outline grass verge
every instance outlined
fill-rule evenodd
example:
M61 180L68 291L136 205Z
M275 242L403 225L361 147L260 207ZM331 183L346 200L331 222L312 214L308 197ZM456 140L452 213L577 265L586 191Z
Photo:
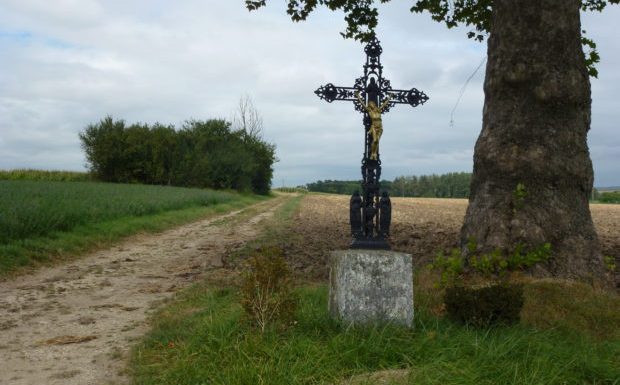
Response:
M540 330L523 325L479 330L453 324L422 309L417 309L414 329L385 326L366 328L345 326L329 318L327 311L327 289L323 286L297 289L300 301L296 325L284 331L270 330L262 334L241 321L242 314L237 291L232 288L213 288L201 283L185 291L154 317L154 328L133 352L132 370L135 385L176 384L270 384L343 384L351 376L387 369L407 368L407 375L396 384L616 384L620 376L620 341L616 339L597 341L577 330L555 328Z
M253 240L248 242L238 250L224 257L225 263L229 266L235 266L242 260L249 255L256 249L278 246L285 250L287 243L298 241L298 239L294 238L289 230L296 216L301 202L305 195L302 194L289 197L274 213L273 217L264 224L260 236Z
M269 198L261 196L247 196L237 195L224 203L213 203L207 206L200 206L194 205L179 209L174 209L138 216L127 216L98 222L81 224L74 226L68 231L53 231L42 236L13 240L0 245L0 277L5 277L31 270L39 265L67 259L96 248L109 245L125 237L141 232L158 232L182 224L197 220L213 214L228 212Z

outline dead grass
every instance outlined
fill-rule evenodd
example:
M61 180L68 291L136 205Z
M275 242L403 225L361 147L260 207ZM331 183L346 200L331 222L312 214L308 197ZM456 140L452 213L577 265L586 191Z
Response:
M615 339L620 338L620 295L583 283L573 281L553 279L536 279L516 274L509 280L523 283L525 300L521 315L521 323L540 330L561 329L578 334L587 335L597 340ZM416 274L414 283L416 311L427 311L436 316L444 316L445 308L442 300L443 290L437 287L438 273L425 269L420 269Z
M597 339L602 340L620 338L620 296L591 286L586 284L572 281L563 281L548 279L541 280L531 280L525 284L525 302L521 315L523 323L538 329L561 328L577 332L583 332Z
M342 381L337 385L407 385L410 371L409 369L388 369L371 373L358 375L352 377Z

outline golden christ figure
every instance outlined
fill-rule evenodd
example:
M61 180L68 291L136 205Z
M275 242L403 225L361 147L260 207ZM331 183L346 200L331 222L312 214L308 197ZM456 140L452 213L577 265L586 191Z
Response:
M389 94L380 106L377 106L373 100L369 101L367 105L360 95L359 91L355 91L355 95L370 117L371 123L369 131L370 131L372 138L370 159L374 160L378 160L378 152L379 142L383 132L382 121L381 115L385 107L389 104L390 100Z

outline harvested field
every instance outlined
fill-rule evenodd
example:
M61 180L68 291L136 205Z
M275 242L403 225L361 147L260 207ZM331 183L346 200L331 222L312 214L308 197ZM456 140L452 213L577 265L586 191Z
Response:
M460 229L467 206L467 199L408 198L392 198L392 234L391 243L394 250L406 252L413 255L415 265L420 266L426 264L438 251L457 247ZM349 232L349 197L342 195L318 194L310 194L303 200L292 231L296 235L287 242L284 248L294 269L307 278L325 279L328 273L326 259L330 250L348 247L350 239ZM591 208L593 217L601 242L603 254L615 257L620 267L620 205L593 204Z
M620 205L604 204L591 204L591 209L593 220L595 224L601 244L603 255L608 256L612 256L616 258L616 265L620 267Z

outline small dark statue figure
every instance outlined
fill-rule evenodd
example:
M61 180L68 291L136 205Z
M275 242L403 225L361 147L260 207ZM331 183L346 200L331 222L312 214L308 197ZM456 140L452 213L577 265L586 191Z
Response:
M389 236L389 232L391 220L391 202L389 198L388 193L384 191L381 196L379 204L380 208L379 231L381 236L387 237Z
M361 224L361 214L362 200L360 195L357 190L352 196L350 202L350 216L351 232L354 238L359 237L363 235Z
M365 47L366 61L364 67L364 75L356 80L353 87L337 87L330 83L319 88L315 92L319 97L330 103L335 100L353 101L356 110L364 114L365 142L364 156L362 162L362 195L355 191L350 201L350 221L353 240L350 248L383 249L390 249L388 240L391 218L391 201L386 191L380 193L381 164L379 150L379 142L383 132L382 115L396 104L408 104L415 107L426 102L428 98L424 93L414 88L410 90L402 90L392 89L390 81L383 78L382 72L383 68L380 59L382 49L377 39L373 38Z

